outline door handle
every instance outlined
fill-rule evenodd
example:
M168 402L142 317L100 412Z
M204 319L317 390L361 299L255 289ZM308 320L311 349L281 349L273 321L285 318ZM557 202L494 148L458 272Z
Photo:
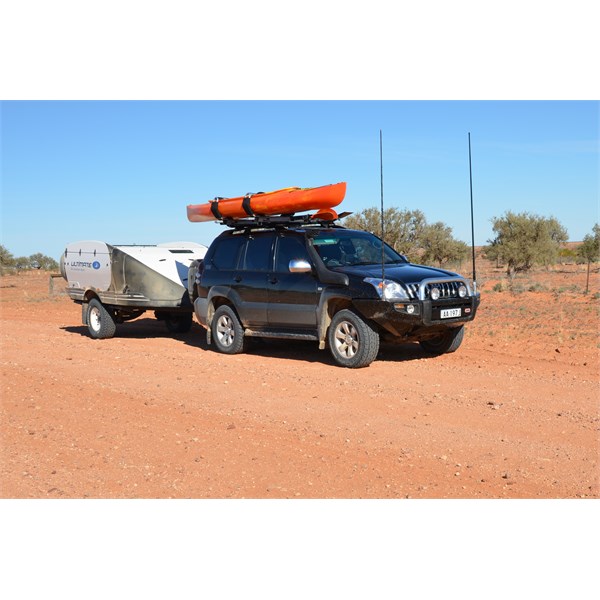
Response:
M268 279L269 283L274 284L278 283L278 278L274 276L270 276Z
M242 277L238 275L237 275L233 278L236 283L238 283L242 281Z

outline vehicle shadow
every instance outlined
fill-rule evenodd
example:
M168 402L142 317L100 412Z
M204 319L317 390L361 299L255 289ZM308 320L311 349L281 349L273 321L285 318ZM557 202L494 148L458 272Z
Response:
M418 343L407 343L401 344L383 343L382 341L377 359L378 361L403 362L433 358L433 356L423 351Z
M319 363L335 366L336 364L329 350L319 350L315 341L251 338L247 354L279 359ZM190 331L183 333L173 333L168 330L165 323L153 318L140 318L117 325L115 337L127 339L173 338L189 346L207 351L217 352L214 347L210 347L206 341L206 330L197 323L193 323ZM400 363L410 361L432 358L422 350L418 344L391 344L382 342L376 361L380 361ZM59 328L66 332L86 337L90 337L87 325L67 326Z
M319 350L315 341L294 341L290 343L290 340L263 340L259 338L255 338L248 352L255 355L288 360L299 360L307 362L319 362L326 365L337 366L329 350ZM393 362L397 363L430 358L417 344L405 344L401 345L389 344L381 344L380 350L375 361Z
M286 360L293 360L312 363L333 364L333 360L329 352L318 349L317 343L313 341L297 340L252 338L248 347L247 353L257 356ZM212 347L211 351L216 351Z

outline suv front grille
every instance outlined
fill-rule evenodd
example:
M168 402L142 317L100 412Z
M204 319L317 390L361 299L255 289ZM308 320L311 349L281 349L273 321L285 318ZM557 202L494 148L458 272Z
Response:
M440 292L440 300L455 298L459 298L458 290L461 285L465 285L469 291L469 287L463 279L453 279L451 280L425 280L420 283L416 283L406 284L410 298L415 300L417 299L426 300L430 298L430 293L432 288L438 288Z

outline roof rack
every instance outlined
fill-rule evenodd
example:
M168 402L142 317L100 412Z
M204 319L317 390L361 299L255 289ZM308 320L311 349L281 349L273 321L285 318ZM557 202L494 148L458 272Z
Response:
M309 214L301 215L290 214L286 215L256 215L245 218L225 218L220 221L220 224L236 229L272 228L296 226L337 227L334 222L351 214L350 212L340 213L335 219L327 219L319 218Z

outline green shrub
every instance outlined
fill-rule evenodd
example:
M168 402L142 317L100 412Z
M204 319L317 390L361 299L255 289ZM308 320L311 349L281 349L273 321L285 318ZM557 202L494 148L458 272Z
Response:
M538 282L535 282L529 286L528 291L533 292L541 292L548 291L548 287Z

